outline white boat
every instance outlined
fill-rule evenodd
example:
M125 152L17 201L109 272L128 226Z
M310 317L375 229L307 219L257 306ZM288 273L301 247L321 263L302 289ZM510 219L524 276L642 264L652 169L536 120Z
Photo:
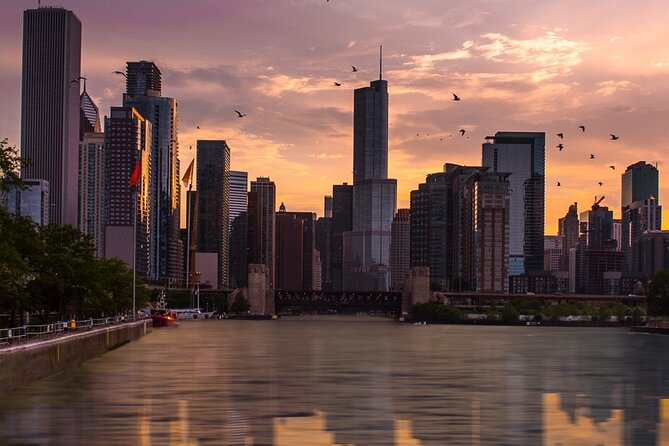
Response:
M180 320L206 319L210 319L215 312L205 312L198 308L190 308L186 309L176 309L172 310L177 314Z

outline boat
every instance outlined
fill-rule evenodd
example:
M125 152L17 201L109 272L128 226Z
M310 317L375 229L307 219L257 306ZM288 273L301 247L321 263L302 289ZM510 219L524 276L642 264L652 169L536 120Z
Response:
M153 322L153 326L154 328L158 327L175 326L179 325L179 318L176 312L167 308L165 298L164 289L161 293L156 307L150 310L150 316Z
M173 310L177 315L180 320L197 320L208 319L212 317L214 313L213 311L209 312L205 312L198 308L188 308L186 309L175 309Z

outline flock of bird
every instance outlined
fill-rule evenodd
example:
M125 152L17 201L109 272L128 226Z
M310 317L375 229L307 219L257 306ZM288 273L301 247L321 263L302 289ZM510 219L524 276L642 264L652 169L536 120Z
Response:
M462 97L452 92L452 101L460 102ZM237 115L238 118L243 118L247 116L247 114L235 109L234 111ZM619 136L615 134L609 134L611 142L619 140ZM561 153L565 146L561 141L555 146ZM564 140L565 135L562 131L555 134L560 140ZM113 74L117 74L127 78L126 72L118 71L113 71ZM576 128L580 129L583 134L587 131L585 125L580 125ZM72 80L71 83L78 83L80 79L86 80L86 77L81 77ZM466 132L466 129L462 128L458 131L460 136L464 136ZM336 88L342 86L341 82L334 81L333 83ZM355 66L351 65L351 72L358 72L358 70ZM591 160L596 158L595 154L591 153L589 157ZM560 181L557 181L556 186L561 187L562 185ZM610 165L609 168L615 171L615 165ZM597 182L600 187L605 184L601 181ZM440 137L440 141L443 141L444 137ZM421 133L417 133L416 136L419 137ZM430 134L426 132L426 136L430 136ZM195 128L200 129L199 125ZM450 133L448 136L453 137ZM470 139L468 135L466 139ZM188 149L192 149L192 145L191 147Z

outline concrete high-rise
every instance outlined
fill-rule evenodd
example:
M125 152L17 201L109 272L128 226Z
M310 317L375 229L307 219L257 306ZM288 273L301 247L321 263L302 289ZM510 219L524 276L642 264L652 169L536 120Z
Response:
M509 275L515 275L543 271L543 263L544 211L545 207L545 132L498 132L493 136L488 136L482 147L483 166L491 168L491 172L505 172L510 173L511 202L510 215Z
M343 234L343 280L345 289L364 291L387 290L390 285L390 237L391 225L396 209L396 180L388 178L388 83L380 77L378 81L372 81L369 87L355 89L354 95L353 214L352 230Z
M153 276L160 278L178 280L182 262L179 247L180 209L181 208L180 167L178 156L178 125L177 102L174 98L160 96L162 92L161 72L153 62L146 61L128 62L126 72L127 77L126 90L123 100L124 106L134 107L147 119L152 123L152 170L154 174L152 178L154 217L152 222L151 253Z
M219 288L228 286L228 252L230 188L230 149L225 140L197 140L197 168L198 216L197 253L217 254L218 285Z
M391 226L390 264L391 270L391 290L402 290L403 288L406 275L410 268L410 227L411 209L398 209Z
M275 288L282 290L290 290L294 291L303 289L304 254L304 221L298 217L295 213L287 213L283 202L276 214L276 283Z
M575 201L574 204L569 206L568 212L564 216L558 220L558 235L563 236L562 241L562 251L561 270L565 271L569 271L569 253L571 248L575 247L579 240L579 225L578 206Z
M275 251L276 229L275 223L276 219L275 207L276 197L276 184L268 177L258 177L256 181L252 181L248 198L248 249L249 255L248 264L261 264L266 266L268 271L269 288L273 289L276 285Z
M155 210L152 206L151 136L152 128L150 121L146 120L137 110L131 107L111 107L110 117L105 119L105 146L106 154L105 169L106 173L105 218L105 258L117 257L124 260L129 267L133 268L133 249L135 253L136 271L143 277L152 278L150 264L150 243L152 214ZM130 186L128 182L139 164L139 168L136 186ZM136 227L136 238L133 239L134 224Z
M23 26L22 102L21 115L21 156L31 160L31 164L23 169L22 177L45 180L49 183L51 205L49 222L77 226L78 182L78 151L80 116L79 84L81 60L81 23L72 11L55 7L42 7L24 11Z
M247 241L247 220L248 198L248 173L241 171L230 171L230 200L229 223L229 281L230 287L234 288L245 286L247 282L247 268L248 264Z

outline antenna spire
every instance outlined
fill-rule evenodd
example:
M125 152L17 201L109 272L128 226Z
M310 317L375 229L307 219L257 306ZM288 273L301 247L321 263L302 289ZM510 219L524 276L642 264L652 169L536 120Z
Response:
M380 58L379 75L379 80L382 80L382 45L380 45Z

